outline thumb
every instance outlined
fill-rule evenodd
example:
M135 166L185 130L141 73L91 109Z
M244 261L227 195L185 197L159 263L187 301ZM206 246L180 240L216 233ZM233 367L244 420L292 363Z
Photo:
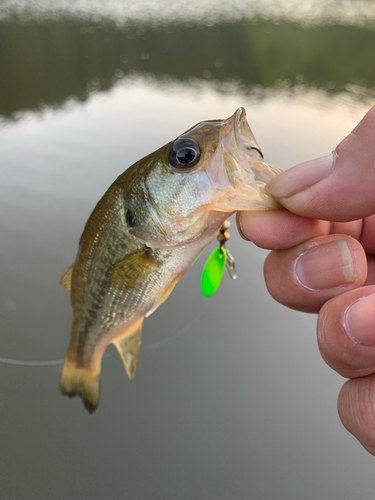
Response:
M269 182L266 186L268 193L275 198L286 208L296 214L307 217L335 221L345 221L354 220L366 217L375 213L375 105L350 134L339 144L334 152L324 157L302 163L284 172Z

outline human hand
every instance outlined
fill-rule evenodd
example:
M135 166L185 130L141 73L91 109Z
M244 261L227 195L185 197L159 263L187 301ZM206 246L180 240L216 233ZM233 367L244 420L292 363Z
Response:
M265 188L288 210L264 212L244 212L237 215L238 228L243 237L252 241L258 246L272 250L265 262L264 271L267 288L272 296L279 302L291 308L302 311L319 313L317 330L320 352L329 366L348 379L341 390L338 399L338 411L343 424L361 443L369 452L375 455L375 105L352 132L337 147L333 154L301 164L288 170L269 182Z

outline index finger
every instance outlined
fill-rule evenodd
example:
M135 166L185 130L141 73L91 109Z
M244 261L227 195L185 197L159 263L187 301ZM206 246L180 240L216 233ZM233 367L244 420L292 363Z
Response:
M290 248L310 239L329 234L330 226L330 222L307 218L299 216L285 210L276 210L274 211L242 212L237 213L237 224L239 232L244 239L253 241L259 247L273 250Z
M320 236L331 234L343 234L351 236L359 241L367 254L375 255L375 215L359 220L344 223L340 222L332 222L312 219L296 215L286 210L276 210L272 211L242 212L237 213L237 224L239 232L244 239L252 241L259 247L272 250L281 250L290 248L310 239Z

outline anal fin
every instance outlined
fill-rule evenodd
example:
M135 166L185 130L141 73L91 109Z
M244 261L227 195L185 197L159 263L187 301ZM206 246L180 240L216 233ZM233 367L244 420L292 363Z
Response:
M143 318L139 324L138 322L135 329L130 333L120 339L113 342L115 345L123 361L124 366L127 374L130 380L134 377L138 360L141 343L141 338L143 322Z

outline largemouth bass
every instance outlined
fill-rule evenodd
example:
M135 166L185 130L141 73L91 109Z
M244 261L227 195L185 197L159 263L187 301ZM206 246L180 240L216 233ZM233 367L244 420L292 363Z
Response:
M133 378L138 360L143 322L169 295L178 281L204 248L213 240L224 221L236 211L276 209L280 206L264 192L264 186L270 179L279 173L279 169L266 163L246 120L245 110L241 107L227 120L204 121L193 127L173 141L134 164L118 177L95 207L81 236L76 260L62 278L61 283L70 293L73 314L71 338L62 369L61 390L69 396L80 394L88 411L93 412L98 404L102 356L109 343L114 343L122 358L128 377Z

